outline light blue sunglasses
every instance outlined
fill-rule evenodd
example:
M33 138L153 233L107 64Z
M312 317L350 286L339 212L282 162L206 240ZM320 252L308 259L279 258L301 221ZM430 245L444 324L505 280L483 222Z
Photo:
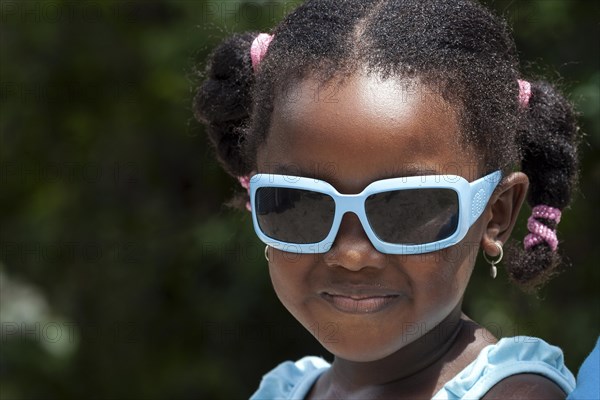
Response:
M380 252L390 254L416 254L432 252L454 245L463 239L474 222L479 218L501 178L501 171L496 171L471 183L457 175L433 175L404 177L380 180L370 183L360 194L341 194L331 185L325 181L304 177L270 174L255 174L250 179L250 198L254 228L261 241L279 250L295 253L323 253L329 251L334 242L344 214L349 211L358 216L364 230L374 247Z

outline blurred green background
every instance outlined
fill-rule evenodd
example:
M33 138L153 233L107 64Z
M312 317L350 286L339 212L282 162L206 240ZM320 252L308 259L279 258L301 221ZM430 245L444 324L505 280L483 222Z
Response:
M261 375L283 360L314 354L329 356L283 308L271 289L261 243L255 238L249 215L222 206L239 186L217 166L201 125L192 119L191 97L206 55L222 38L236 31L269 29L295 6L293 2L254 1L1 1L0 12L0 399L82 398L115 399L245 399L257 388ZM564 349L567 365L575 372L600 332L598 292L600 271L595 245L600 199L600 106L599 3L589 0L489 1L490 6L510 21L528 78L541 74L558 83L579 108L584 139L580 190L560 225L563 251L573 265L536 296L523 295L508 283L503 269L495 281L489 279L487 266L480 259L465 300L465 312L500 336L523 334L540 336ZM523 212L515 237L522 238L527 211Z

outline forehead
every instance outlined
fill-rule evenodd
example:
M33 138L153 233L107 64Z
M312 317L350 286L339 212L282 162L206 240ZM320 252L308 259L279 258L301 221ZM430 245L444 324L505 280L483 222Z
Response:
M415 80L383 79L377 75L357 74L346 78L322 84L312 79L303 80L276 97L269 131L266 142L259 150L257 159L259 172L287 173L325 179L341 190L349 193L359 191L372 181L392 177L432 173L461 175L469 180L476 178L475 158L461 144L457 111L440 96Z

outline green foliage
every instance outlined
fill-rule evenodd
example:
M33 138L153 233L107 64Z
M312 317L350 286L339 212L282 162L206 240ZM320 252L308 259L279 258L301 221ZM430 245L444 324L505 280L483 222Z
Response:
M190 107L193 88L206 55L222 37L236 31L268 29L293 7L294 3L219 1L1 1L0 6L0 324L0 399L49 398L194 398L217 399L248 398L263 374L281 361L309 354L328 354L281 306L271 289L260 243L253 233L249 216L222 206L238 185L218 168L201 126L193 120ZM598 37L595 2L562 0L490 1L512 24L523 61L543 62L553 68L528 66L526 70L558 80L582 112L582 127L586 135L580 193L561 224L562 249L573 264L537 297L523 295L507 283L502 270L496 282L488 279L486 266L480 259L464 304L468 314L500 335L536 334L565 349L567 363L575 372L599 331L597 288L600 273L594 262L594 231L599 200L600 82L597 47L588 43ZM514 236L523 237L523 227Z

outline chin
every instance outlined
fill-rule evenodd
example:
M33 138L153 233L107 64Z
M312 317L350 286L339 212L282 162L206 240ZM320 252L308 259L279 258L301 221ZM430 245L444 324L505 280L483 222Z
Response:
M319 341L323 347L337 358L355 362L370 362L383 359L391 355L410 343L398 339L397 343L390 343L386 346L376 340L377 343L370 343L366 341L356 340L348 341L341 337L336 342L320 340Z

